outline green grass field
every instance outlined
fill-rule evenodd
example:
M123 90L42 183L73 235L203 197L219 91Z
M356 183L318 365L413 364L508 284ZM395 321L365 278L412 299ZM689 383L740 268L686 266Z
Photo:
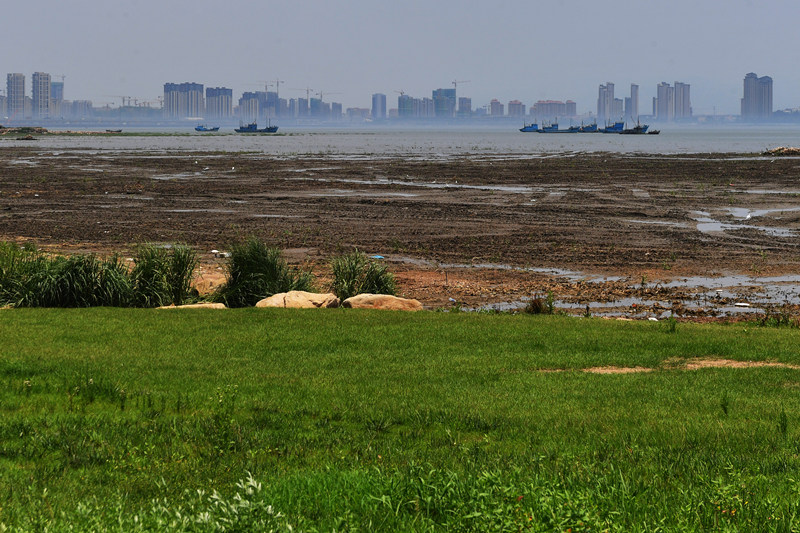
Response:
M364 312L353 310L168 310L95 308L74 310L0 309L0 529L42 531L253 531L268 530L321 531L795 531L800 529L800 370L784 366L685 370L685 361L706 358L800 364L799 329L758 327L752 324L709 325L623 322L538 315ZM598 374L581 370L601 366L654 368L650 373Z

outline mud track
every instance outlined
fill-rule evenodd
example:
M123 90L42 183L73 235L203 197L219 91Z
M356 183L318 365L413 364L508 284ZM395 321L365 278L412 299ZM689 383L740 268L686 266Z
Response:
M232 240L251 234L286 250L291 260L311 266L324 280L329 256L353 248L384 256L399 279L401 291L431 307L458 305L477 307L496 302L514 302L552 291L558 299L579 310L585 304L639 297L653 313L669 309L682 316L715 315L707 309L686 310L682 302L692 298L698 288L665 288L666 282L684 277L741 274L756 277L800 274L800 159L723 156L630 156L601 154L525 159L458 159L446 161L324 158L273 158L260 154L51 152L29 148L3 148L0 152L0 240L31 241L52 251L127 251L140 242L184 242L199 247L208 284L215 284L219 263L208 251L225 249Z

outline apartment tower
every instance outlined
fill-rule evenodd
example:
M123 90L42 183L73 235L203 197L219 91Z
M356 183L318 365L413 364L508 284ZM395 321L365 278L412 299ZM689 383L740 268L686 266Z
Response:
M25 101L25 76L21 73L9 73L7 76L7 90L6 94L7 98L6 102L7 114L10 120L20 120L24 119Z
M32 115L34 119L47 119L50 117L51 83L51 79L50 74L39 72L35 72L32 77Z
M759 121L768 120L772 117L773 97L773 82L772 78L768 76L758 77L757 74L751 72L746 75L744 79L744 90L743 97L741 101L741 116L743 120L754 121Z

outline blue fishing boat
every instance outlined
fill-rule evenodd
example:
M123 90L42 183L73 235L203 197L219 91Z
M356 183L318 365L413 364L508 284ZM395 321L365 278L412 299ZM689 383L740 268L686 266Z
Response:
M532 124L524 124L524 126L518 131L523 132L538 132L539 130L538 124L534 123L530 123Z
M272 126L268 121L268 126L264 128L259 129L256 121L246 125L240 125L240 127L234 129L235 132L240 133L274 133L278 131L278 126Z
M598 130L599 132L604 133L621 133L623 130L625 125L624 122L618 121L613 124L614 125L607 126Z
M199 132L215 132L219 130L219 126L212 127L208 127L205 125L199 125L195 127L195 130Z
M571 126L567 129L561 130L559 128L558 123L553 123L552 125L546 126L539 130L540 133L578 133L581 127L575 126Z
M598 127L596 123L592 123L594 124L586 125L581 125L579 131L581 133L593 133L598 131Z

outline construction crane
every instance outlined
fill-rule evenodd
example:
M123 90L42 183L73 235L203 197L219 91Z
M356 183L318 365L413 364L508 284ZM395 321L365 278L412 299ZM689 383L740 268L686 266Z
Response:
M399 95L401 96L405 95L405 92L402 90L395 90L394 92L401 94Z
M457 89L457 85L460 83L470 83L471 80L455 80L451 83L454 85L454 89L458 90Z
M285 83L284 81L277 78L276 78L274 86L276 87L276 94L279 98L279 87L281 83Z
M307 95L306 100L309 101L310 101L310 93L314 90L309 87L305 87L307 88L291 88L292 90L305 91Z
M102 95L106 97L116 98L120 98L121 100L121 107L125 107L130 105L130 101L134 99L130 96L116 95ZM127 105L126 103L127 100Z
M320 91L314 94L319 95L320 101L323 101L323 91ZM342 94L339 92L328 92L324 94L328 94L330 95L334 94Z

